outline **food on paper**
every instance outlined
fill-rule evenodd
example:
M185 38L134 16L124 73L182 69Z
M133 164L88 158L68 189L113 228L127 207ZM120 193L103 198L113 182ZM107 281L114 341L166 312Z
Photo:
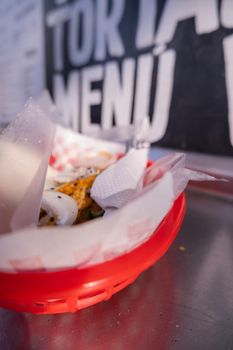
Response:
M40 222L38 223L41 225L72 225L75 221L77 217L78 213L78 205L76 201L71 197L65 194L50 190L46 190L43 194L41 206Z
M103 215L104 212L102 208L91 198L90 193L91 188L97 176L100 172L100 169L96 168L78 168L73 170L73 172L58 172L49 167L45 189L42 199L39 222L39 226L67 225L71 225L85 222L92 219Z
M150 237L171 208L175 200L185 188L189 180L214 180L214 178L185 168L184 154L176 154L158 161L146 172L148 148L143 149L131 149L126 153L126 145L94 139L55 125L49 121L51 109L32 100L21 113L21 117L16 119L0 138L0 143L4 142L8 149L0 159L0 164L2 169L0 190L1 194L0 215L5 220L0 220L0 269L14 272L20 270L33 270L38 267L48 270L80 266L84 267L91 266L111 260L136 248ZM108 214L98 220L91 220L104 214L104 210ZM75 224L90 221L85 225L80 225L77 230ZM39 225L44 227L37 227L39 212L40 214ZM54 167L48 169L48 163ZM29 149L30 157L27 156Z

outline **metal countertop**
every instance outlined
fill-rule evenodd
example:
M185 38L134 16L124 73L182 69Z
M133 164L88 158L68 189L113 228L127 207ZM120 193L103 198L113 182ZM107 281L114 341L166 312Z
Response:
M39 316L14 312L0 309L0 350L58 350L62 349L99 350L131 350L188 350L202 349L207 350L233 350L233 215L233 204L201 193L188 191L187 196L187 213L181 230L175 242L166 254L158 263L144 273L130 286L107 301L74 314Z

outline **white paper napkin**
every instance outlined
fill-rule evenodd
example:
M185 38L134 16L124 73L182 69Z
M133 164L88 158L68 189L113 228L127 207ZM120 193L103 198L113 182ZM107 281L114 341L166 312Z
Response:
M143 176L145 171L148 158L148 149L131 149L126 155L117 162L108 168L97 177L92 187L91 192L91 196L101 207L105 209L110 208L120 208L129 201L141 190L143 182Z

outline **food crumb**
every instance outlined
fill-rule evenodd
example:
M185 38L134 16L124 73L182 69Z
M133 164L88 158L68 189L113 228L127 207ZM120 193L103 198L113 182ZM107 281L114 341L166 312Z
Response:
M180 247L179 245L179 250L183 252L187 251L186 250L186 247L182 245Z

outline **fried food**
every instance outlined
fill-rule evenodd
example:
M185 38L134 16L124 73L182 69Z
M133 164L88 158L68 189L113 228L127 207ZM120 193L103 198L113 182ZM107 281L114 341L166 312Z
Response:
M96 178L100 172L100 170L96 169L90 172L91 168L88 168L87 176L82 176L72 181L67 182L54 188L55 193L62 193L71 197L75 200L78 206L78 214L74 224L82 223L103 215L104 213L103 209L90 197L90 191L93 184ZM54 225L54 220L51 221L51 216L50 218L46 217L46 212L45 214L43 210L43 215L40 216L40 223L47 225Z

